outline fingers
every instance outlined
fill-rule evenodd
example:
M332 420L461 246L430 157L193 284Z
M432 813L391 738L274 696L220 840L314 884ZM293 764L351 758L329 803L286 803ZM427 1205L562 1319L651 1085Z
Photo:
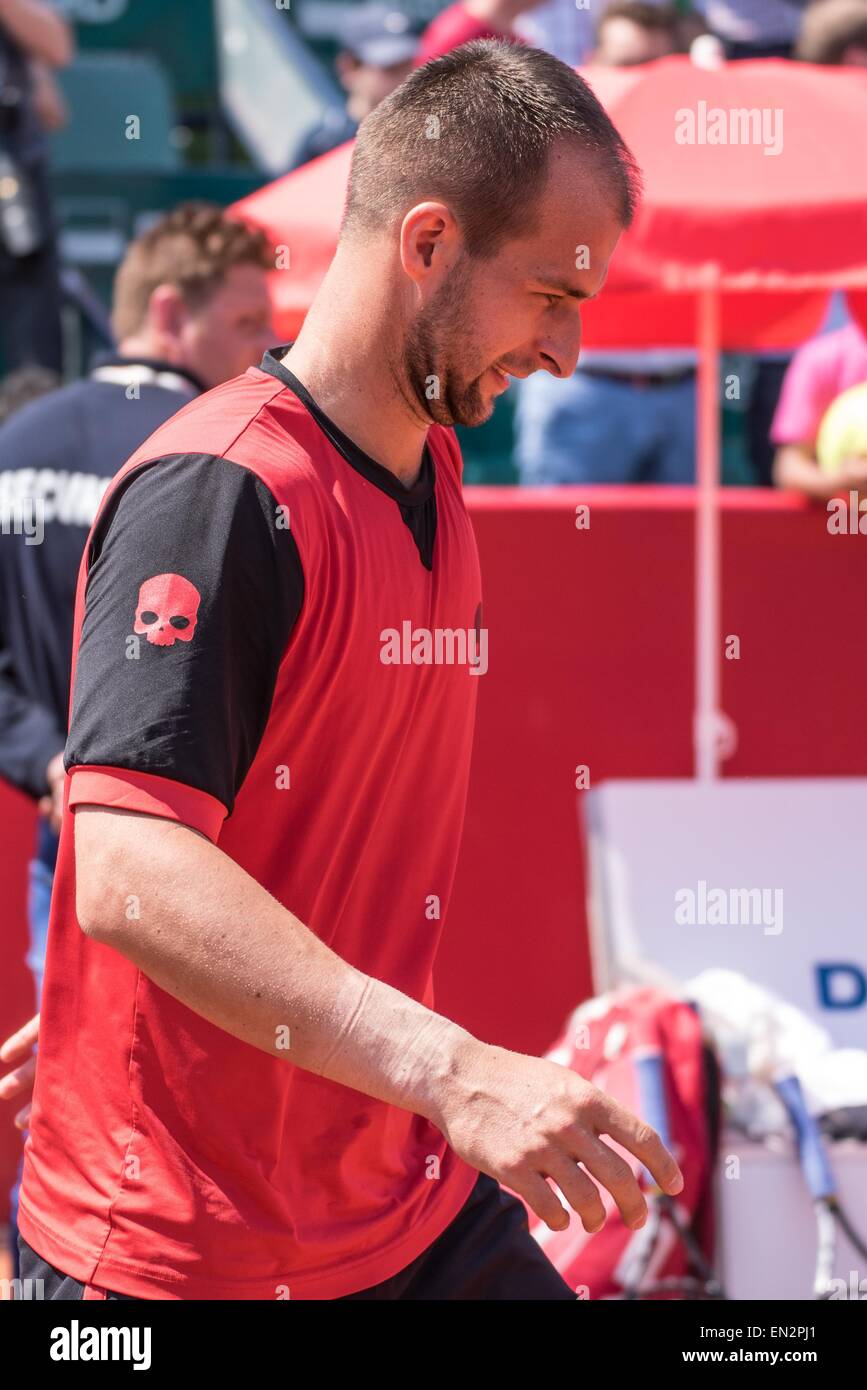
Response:
M677 1195L683 1188L683 1176L675 1159L663 1144L657 1133L648 1125L609 1097L602 1094L600 1098L601 1116L594 1126L598 1134L607 1134L639 1159L648 1170L661 1190L671 1195Z
M521 1180L520 1185L516 1182L512 1182L513 1189L520 1194L535 1213L552 1231L562 1231L569 1225L570 1219L568 1213L550 1186L540 1174L530 1174Z
M550 1159L546 1166L547 1175L557 1184L566 1201L580 1217L587 1233L595 1233L604 1225L606 1217L605 1208L597 1186L577 1164L568 1157Z
M35 1081L36 1057L29 1059L20 1066L0 1079L0 1101L6 1101L31 1092Z
M26 1130L29 1126L32 1104L28 1103L24 1108L15 1115L14 1120L15 1127L22 1131Z
M637 1229L644 1225L647 1215L647 1204L636 1177L628 1163L610 1147L598 1139L584 1137L581 1147L580 1160L592 1175L612 1196L626 1225L632 1229Z
M0 1063L13 1064L28 1057L32 1048L38 1042L39 1023L40 1017L38 1013L0 1045Z

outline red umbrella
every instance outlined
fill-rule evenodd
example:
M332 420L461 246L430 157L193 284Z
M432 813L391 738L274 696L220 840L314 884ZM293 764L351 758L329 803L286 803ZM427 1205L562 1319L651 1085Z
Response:
M695 342L694 289L711 275L721 288L721 347L742 349L794 345L820 323L829 287L867 285L867 164L861 148L867 125L867 75L858 69L827 68L778 60L731 63L713 71L699 69L683 58L670 58L638 69L590 69L585 74L637 158L645 176L646 195L632 229L618 246L604 295L585 312L586 342L621 347ZM624 297L638 290L648 296L638 315Z
M715 777L726 724L719 708L719 526L716 496L719 474L719 349L781 347L797 344L818 327L831 287L848 287L851 310L867 325L867 74L857 69L825 68L780 60L735 62L709 71L677 56L631 69L589 69L584 73L637 158L645 177L645 196L635 222L617 248L604 294L584 311L585 344L613 348L696 344L699 348L696 564L696 764L699 777ZM335 249L351 154L350 143L236 204L236 211L264 228L276 242L288 248L288 267L276 273L274 295L279 332L287 339L295 335Z
M346 191L350 161L354 142L350 141L255 192L235 204L231 211L263 229L275 246L287 248L272 279L272 297L276 330L282 341L289 341L295 337L334 254Z
M695 342L695 306L692 290L717 265L722 292L721 346L741 349L790 345L801 341L820 321L828 288L842 283L867 287L867 163L863 148L867 126L867 76L857 69L824 68L776 60L732 63L710 72L677 56L631 69L594 68L584 72L644 169L646 193L635 224L617 249L604 295L585 311L586 342L595 346L663 345ZM296 334L335 250L352 148L350 142L238 202L234 211L260 226L289 252L273 283L277 328L285 339ZM638 290L646 296L639 314L632 296Z

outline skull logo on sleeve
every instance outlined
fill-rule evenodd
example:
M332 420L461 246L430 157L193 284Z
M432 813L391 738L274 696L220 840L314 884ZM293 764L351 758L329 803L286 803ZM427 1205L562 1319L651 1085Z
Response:
M140 586L135 618L134 633L146 636L149 643L158 646L172 646L177 641L190 642L194 635L201 596L195 586L182 576L170 572L149 578Z

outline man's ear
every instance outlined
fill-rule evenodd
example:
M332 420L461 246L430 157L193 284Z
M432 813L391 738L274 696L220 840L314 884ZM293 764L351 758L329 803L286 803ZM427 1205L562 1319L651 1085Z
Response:
M179 336L187 316L188 310L183 297L175 286L163 283L152 292L148 306L148 321L151 327L159 333L173 337Z
M428 278L433 269L438 280L440 270L445 271L449 262L459 254L461 239L454 217L446 204L430 201L415 206L404 217L400 233L400 252L403 269L409 277L419 285Z

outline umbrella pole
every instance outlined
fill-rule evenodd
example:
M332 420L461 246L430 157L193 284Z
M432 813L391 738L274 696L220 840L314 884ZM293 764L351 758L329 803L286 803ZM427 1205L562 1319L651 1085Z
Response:
M697 455L697 476L694 571L695 585L694 627L695 633L695 711L693 732L696 776L699 781L708 782L717 779L719 768L720 703L720 606L721 589L719 489L720 467L719 373L720 369L720 300L717 267L713 267L713 273L698 292Z

